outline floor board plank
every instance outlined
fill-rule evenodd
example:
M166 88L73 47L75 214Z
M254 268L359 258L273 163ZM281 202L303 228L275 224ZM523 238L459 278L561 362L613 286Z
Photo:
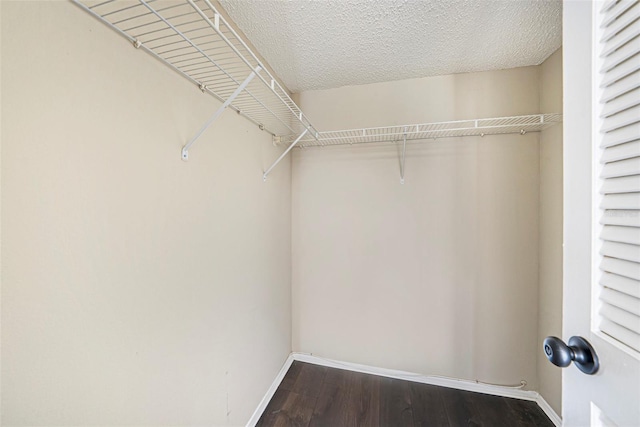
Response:
M292 427L307 427L311 419L317 398L309 395L304 395L284 390L278 390L257 424L257 426ZM271 402L278 402L272 406Z
M288 370L280 384L278 389L288 390L292 389L297 379L304 364L298 361L294 361Z
M290 391L295 393L317 397L319 393L326 374L328 369L323 366L303 363L293 385L290 389Z
M472 393L471 397L474 410L474 421L480 425L486 427L492 427L496 425L500 425L509 426L518 425L518 421L507 402L503 397L496 396L479 393Z
M323 426L336 426L347 425L347 415L349 407L349 400L348 402L350 384L349 377L349 372L334 370L330 370L325 377L319 392L317 402L311 419L310 426L318 427Z
M351 383L349 395L349 406L346 426L378 426L380 422L379 414L380 410L380 377L353 372L351 376Z
M400 427L401 426L413 426L413 417L408 382L396 379L388 378L380 378L380 397L379 420L380 426Z
M414 426L448 426L449 422L440 391L440 387L413 382L409 384L410 396L412 407Z
M442 388L440 391L447 414L450 426L455 427L479 426L480 425L475 418L475 409L471 398L466 391L462 391L450 388Z
M520 399L504 398L510 408L512 409L515 419L517 419L521 426L526 427L532 426L550 427L554 427L553 423L540 408L535 402L519 400Z
M288 396L288 391L279 387L274 394L268 404L261 416L259 420L256 424L256 427L261 426L273 426L277 415L281 410Z

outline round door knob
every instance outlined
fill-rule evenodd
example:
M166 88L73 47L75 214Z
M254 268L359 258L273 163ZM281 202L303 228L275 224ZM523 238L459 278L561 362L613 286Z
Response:
M559 337L549 336L544 341L543 346L546 357L555 365L561 367L567 367L573 362L580 370L586 374L593 375L598 371L599 365L598 358L593 348L584 338L576 336L570 338L567 346Z

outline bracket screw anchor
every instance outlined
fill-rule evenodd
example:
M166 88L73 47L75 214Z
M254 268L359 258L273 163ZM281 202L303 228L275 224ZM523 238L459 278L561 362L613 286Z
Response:
M142 43L141 41L137 40L136 39L133 43L134 48L139 49L141 47Z

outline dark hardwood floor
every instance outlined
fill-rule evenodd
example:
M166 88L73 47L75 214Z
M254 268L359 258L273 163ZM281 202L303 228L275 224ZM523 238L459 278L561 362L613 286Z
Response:
M330 427L353 426L492 426L521 426L525 427L538 426L553 427L553 424L535 402L525 401L382 377L320 366L295 361L290 368L256 426L326 426Z

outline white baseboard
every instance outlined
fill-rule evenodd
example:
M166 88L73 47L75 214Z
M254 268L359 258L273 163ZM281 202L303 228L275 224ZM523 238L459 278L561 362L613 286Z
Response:
M280 384L293 362L294 361L293 354L290 354L287 358L283 365L278 374L260 402L258 406L247 423L247 427L253 427L256 425Z
M562 427L562 419L553 409L539 393L536 402L540 408L541 408L554 424L557 427Z
M529 400L535 402L538 400L538 394L534 391L523 390L479 383L472 381L417 374L410 372L387 369L347 362L342 362L302 353L293 353L293 359L303 362L311 363L319 365L376 375L383 377L396 378L402 380L434 385L479 393L491 394L495 396L512 397L516 399Z
M539 406L557 427L561 427L562 420L540 394L534 391L530 391L486 384L472 381L434 376L429 376L397 370L387 369L347 362L343 362L319 357L304 353L292 353L288 358L279 374L251 418L247 426L255 426L265 408L294 360L319 365L380 376L457 389L536 402Z

